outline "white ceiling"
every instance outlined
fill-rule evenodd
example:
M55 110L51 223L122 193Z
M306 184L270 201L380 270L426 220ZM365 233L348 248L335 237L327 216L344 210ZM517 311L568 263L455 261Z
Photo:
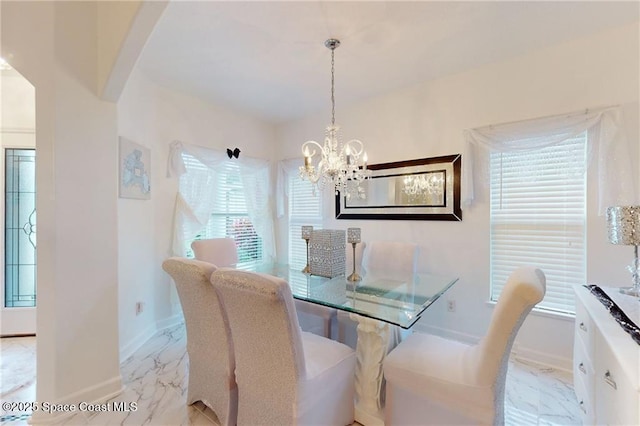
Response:
M553 44L639 20L639 2L508 2L447 2L433 1L411 2L250 2L174 1L167 6L137 64L151 79L162 85L194 95L216 104L243 111L273 122L282 122L326 109L328 118L330 105L330 51L324 47L324 41L332 37L340 39L343 44L335 52L336 84L336 111L352 102L392 90L515 56Z

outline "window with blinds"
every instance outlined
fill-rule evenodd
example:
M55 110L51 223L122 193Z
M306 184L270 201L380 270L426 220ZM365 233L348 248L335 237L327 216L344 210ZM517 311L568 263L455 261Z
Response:
M195 239L219 238L231 238L235 240L238 251L238 269L252 263L261 261L263 256L262 241L256 232L249 217L247 207L240 168L236 161L223 162L216 171L216 179L213 180L214 184L211 189L214 193L215 204L213 213L205 228ZM205 166L193 157L183 153L186 169L202 169L207 170ZM190 247L192 240L185 242L188 256L193 257Z
M509 275L519 266L530 265L540 268L546 275L546 296L536 308L561 313L576 313L572 285L586 283L586 132L556 145L535 150L490 154L491 282L491 300L497 301Z
M319 193L313 194L311 183L306 180L302 180L297 174L292 173L288 179L289 199L288 209L289 217L289 250L288 254L289 264L294 268L303 269L306 264L306 243L301 237L301 226L311 225L316 229L322 229L322 194Z

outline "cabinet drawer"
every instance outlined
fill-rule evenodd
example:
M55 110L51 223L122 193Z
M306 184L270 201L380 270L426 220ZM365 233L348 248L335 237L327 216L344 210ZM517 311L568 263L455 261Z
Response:
M594 381L593 383L594 371L592 362L589 358L588 355L581 342L577 341L574 346L573 369L573 374L574 388L576 391L576 396L578 396L578 389L580 389L583 396L587 396L590 402L594 401ZM577 401L581 401L579 397Z
M593 364L581 341L575 339L573 351L573 387L579 402L582 398L587 397L589 401L585 401L585 404L589 403L590 408L592 402L595 400L593 378L594 375Z
M576 396L579 406L582 423L584 425L590 425L595 423L594 408L592 402L593 400L590 396L580 377L576 378L578 379L574 379L574 388Z
M631 425L640 424L639 407L640 394L638 388L634 386L631 378L625 372L608 345L603 343L596 344L596 359L594 380L595 384L596 410L596 419L599 424ZM603 336L598 336L599 341Z
M581 303L576 303L575 330L575 340L580 340L588 354L593 354L594 349L593 338L595 326L586 309Z

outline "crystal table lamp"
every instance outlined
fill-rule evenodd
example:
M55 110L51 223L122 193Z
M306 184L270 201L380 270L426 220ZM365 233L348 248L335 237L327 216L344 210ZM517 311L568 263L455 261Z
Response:
M309 243L313 229L313 226L302 226L301 229L302 239L304 239L306 243L307 260L306 265L302 272L306 274L310 273L309 256Z
M640 244L640 206L615 206L607 208L607 216L609 240L612 244L630 245L634 245L634 263L629 268L632 274L632 286L621 288L619 292L640 297L640 266L638 256L638 247Z
M361 242L361 228L348 228L347 233L347 241L352 244L353 250L353 272L347 278L347 280L353 282L360 281L361 277L356 273L356 258L355 254L356 244Z

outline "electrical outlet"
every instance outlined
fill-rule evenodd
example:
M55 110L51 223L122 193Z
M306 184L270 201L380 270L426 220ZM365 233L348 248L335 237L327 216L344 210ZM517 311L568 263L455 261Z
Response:
M447 303L447 310L450 312L455 312L456 308L456 305L455 300L448 300Z
M143 312L144 308L144 303L142 302L137 302L135 308L136 316L141 314Z

